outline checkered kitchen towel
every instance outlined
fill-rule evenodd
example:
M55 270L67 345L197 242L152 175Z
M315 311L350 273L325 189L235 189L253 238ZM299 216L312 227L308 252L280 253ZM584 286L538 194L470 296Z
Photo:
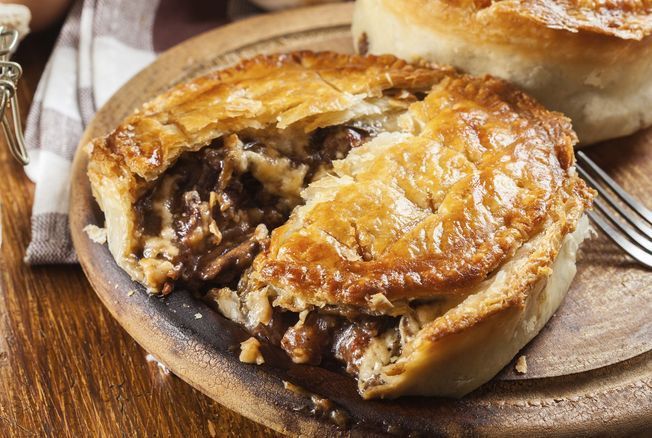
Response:
M243 0L177 0L78 0L74 5L59 37L35 95L28 118L25 137L31 160L25 172L37 184L32 214L32 240L26 252L25 261L30 264L75 263L76 259L68 227L69 181L72 159L84 128L98 108L126 81L155 58L157 53L191 36L240 17L261 11Z

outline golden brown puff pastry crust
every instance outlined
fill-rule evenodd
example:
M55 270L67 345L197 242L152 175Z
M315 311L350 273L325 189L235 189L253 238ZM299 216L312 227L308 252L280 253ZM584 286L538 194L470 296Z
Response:
M357 101L356 96L381 97L383 90L393 88L424 89L451 71L446 69L415 67L392 56L364 57L325 53L298 52L292 54L261 56L245 61L231 68L206 75L178 86L149 102L125 120L107 137L93 143L112 154L113 161L120 162L132 173L148 180L154 179L172 163L182 152L205 145L211 140L226 133L271 125L283 129L299 121L308 122L306 128L310 130L339 121Z
M612 0L604 1L582 0L564 0L560 1L534 0L381 0L384 5L419 23L435 26L431 19L442 20L444 25L453 29L464 29L479 37L479 42L487 40L500 41L513 41L519 36L529 36L538 39L556 36L583 37L600 36L613 37L623 40L641 40L652 33L652 3L648 0ZM489 26L481 29L482 24ZM600 41L609 42L608 38Z
M273 232L269 250L255 260L254 269L262 281L296 304L287 306L299 311L302 306L346 305L360 307L366 312L401 313L409 300L432 298L439 295L466 294L512 257L516 250L540 231L543 223L552 216L568 225L559 229L559 237L573 230L577 219L574 198L581 205L590 198L581 180L572 172L574 135L566 118L546 110L506 83L494 79L451 76L436 84L423 101L412 105L410 113L418 134L387 138L382 136L351 152L346 159L335 163L335 175L315 183L308 188L307 206L299 207L287 223ZM310 190L327 191L329 197L322 202L311 200ZM379 294L391 303L390 308L374 308Z
M544 0L508 1L477 0L472 2L477 9L494 8L496 13L507 17L521 17L551 29L564 30L575 33L580 32L591 32L626 39L640 40L652 33L652 2L648 0L566 0L558 1ZM458 3L453 0L453 4Z

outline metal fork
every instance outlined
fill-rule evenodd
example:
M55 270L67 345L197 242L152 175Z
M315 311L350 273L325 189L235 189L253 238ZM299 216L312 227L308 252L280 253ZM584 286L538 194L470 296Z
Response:
M590 219L610 238L628 254L633 258L648 268L652 268L652 212L628 193L582 151L576 151L577 162L576 167L580 176L600 194L594 201L595 210L588 212Z

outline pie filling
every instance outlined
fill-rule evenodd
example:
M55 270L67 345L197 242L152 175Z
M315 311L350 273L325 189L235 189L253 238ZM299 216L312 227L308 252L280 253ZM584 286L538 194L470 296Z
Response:
M212 286L236 286L239 278L267 243L269 231L283 224L288 218L293 208L301 203L300 191L330 168L332 160L343 158L350 149L360 145L371 135L368 131L354 126L335 126L317 130L310 135L296 132L291 143L272 132L244 132L217 139L210 145L198 151L184 154L136 204L140 243L134 252L146 275L165 275L164 293L170 292L176 283L193 290L206 290Z
M270 231L286 222L295 207L302 204L301 191L332 169L332 161L345 158L350 150L361 145L381 131L390 132L398 129L397 120L401 112L377 121L372 117L305 133L301 126L280 131L273 129L243 131L216 139L209 145L196 152L187 152L141 196L135 205L139 238L134 254L145 276L154 283L162 284L163 295L170 293L174 287L183 287L202 296L226 317L245 326L255 337L282 348L294 362L315 365L325 362L341 362L349 374L358 375L365 352L372 346L381 353L377 360L387 363L400 355L401 349L426 321L430 321L456 304L450 300L411 304L409 312L399 317L369 315L352 310L322 308L298 313L273 304L275 297L265 288L258 290L247 288L248 270L254 259L268 244Z

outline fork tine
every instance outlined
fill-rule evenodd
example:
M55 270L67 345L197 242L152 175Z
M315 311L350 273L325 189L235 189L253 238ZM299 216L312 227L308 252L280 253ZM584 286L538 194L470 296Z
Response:
M582 151L577 151L576 154L579 159L584 163L604 181L607 186L621 197L629 207L636 211L640 215L645 218L648 222L652 224L652 212L644 206L627 192Z
M576 168L581 177L587 181L622 217L634 226L648 238L652 239L652 227L638 216L632 214L624 209L606 189L600 184L580 166L576 166ZM624 193L631 198L621 187L619 189L621 193L617 192L621 197ZM608 216L612 216L609 213Z
M648 268L652 268L652 255L644 251L631 242L607 222L602 219L602 217L594 212L589 211L588 214L592 221L604 232L619 246L628 254L633 258Z
M593 205L608 219L634 242L644 248L648 253L652 254L652 241L638 232L626 222L617 219L600 199L594 199Z
M592 221L620 247L633 258L648 268L652 268L652 212L641 204L629 194L581 151L577 151L578 162L589 167L597 176L600 183L586 171L584 167L578 163L576 168L580 176L590 184L613 209L608 208L606 204L599 199L595 199L594 204L601 215L594 211L589 211L588 214ZM625 209L622 205L605 186L609 187L623 202L630 207L631 211ZM624 220L619 219L619 214Z

